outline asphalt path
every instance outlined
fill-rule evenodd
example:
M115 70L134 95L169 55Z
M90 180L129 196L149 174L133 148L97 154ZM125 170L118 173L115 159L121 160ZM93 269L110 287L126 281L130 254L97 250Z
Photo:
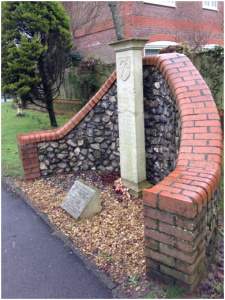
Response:
M112 292L98 280L98 278L89 270L85 266L82 260L71 251L63 242L63 241L53 234L53 231L33 209L17 194L8 189L6 184L2 182L1 213L1 299L95 299L112 299Z

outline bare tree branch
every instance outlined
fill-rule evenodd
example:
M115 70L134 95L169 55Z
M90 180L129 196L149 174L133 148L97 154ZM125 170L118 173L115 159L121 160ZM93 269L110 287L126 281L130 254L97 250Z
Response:
M197 24L193 25L191 31L186 34L185 38L189 43L191 46L192 50L197 51L201 51L203 47L207 44L209 39L213 37L214 33L213 34L213 30L215 26L216 21L215 18L213 22L211 25L210 29L204 30L205 29L201 26L203 25Z
M75 38L75 34L78 29L84 28L86 34L90 32L92 27L94 26L99 15L100 15L103 4L101 1L60 1L60 4L63 6L67 13L70 19L70 23L72 33Z

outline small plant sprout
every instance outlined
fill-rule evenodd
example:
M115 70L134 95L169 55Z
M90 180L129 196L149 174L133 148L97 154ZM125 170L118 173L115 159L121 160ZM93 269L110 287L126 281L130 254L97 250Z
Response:
M170 289L169 289L167 297L170 299L180 299L183 293L183 289L177 285L170 286Z
M137 285L138 283L137 279L134 277L132 278L130 278L129 281L129 285Z

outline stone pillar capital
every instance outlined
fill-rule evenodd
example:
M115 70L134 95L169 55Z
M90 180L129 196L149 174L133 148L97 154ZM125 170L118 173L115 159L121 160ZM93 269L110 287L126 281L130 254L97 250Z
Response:
M148 40L148 39L130 38L131 39L126 39L110 43L109 44L113 49L116 53L118 52L130 50L141 50L145 47L144 46Z

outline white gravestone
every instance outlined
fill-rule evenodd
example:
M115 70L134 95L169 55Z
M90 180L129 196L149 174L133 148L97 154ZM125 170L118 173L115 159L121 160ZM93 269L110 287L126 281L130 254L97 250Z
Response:
M90 185L89 185L82 180L77 180L69 191L65 198L63 200L59 207L63 208L66 211L74 218L77 220L79 220L91 217L97 213L101 212L101 206L100 193L98 189Z
M143 92L142 50L147 40L133 38L119 41L110 44L116 52L117 80L118 106L119 129L120 151L120 168L123 185L129 188L130 194L140 198L143 189L150 188L151 186L146 180L145 140L144 127Z

